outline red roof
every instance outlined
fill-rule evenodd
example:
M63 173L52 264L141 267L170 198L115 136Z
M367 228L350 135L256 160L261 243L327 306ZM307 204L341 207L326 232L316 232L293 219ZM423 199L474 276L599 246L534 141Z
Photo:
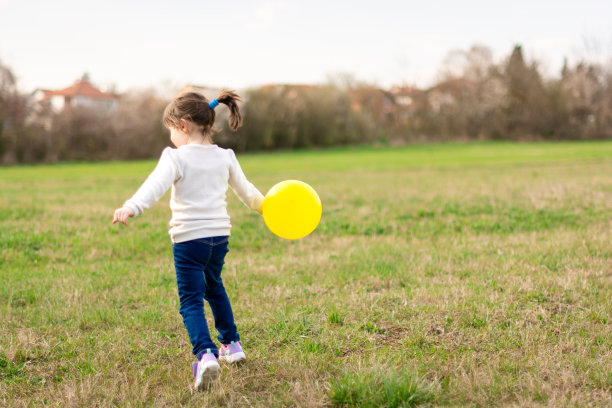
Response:
M101 91L88 82L83 80L78 80L71 86L64 89L60 90L51 91L45 90L45 98L58 95L67 97L82 96L97 99L115 99L119 97L114 94L110 93L106 93Z

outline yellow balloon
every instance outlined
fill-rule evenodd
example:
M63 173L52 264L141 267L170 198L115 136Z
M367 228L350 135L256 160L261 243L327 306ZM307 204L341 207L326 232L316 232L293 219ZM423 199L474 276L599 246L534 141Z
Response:
M283 238L292 240L302 238L310 234L317 226L321 218L322 212L321 200L315 190L309 185L303 182L296 180L287 180L274 185L268 192L264 200L262 209L264 221L268 228L275 234Z

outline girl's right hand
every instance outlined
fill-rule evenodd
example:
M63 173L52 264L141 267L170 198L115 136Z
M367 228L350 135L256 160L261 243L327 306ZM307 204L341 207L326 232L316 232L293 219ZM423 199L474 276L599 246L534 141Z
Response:
M129 217L133 217L134 213L132 209L127 207L124 207L117 209L114 214L114 217L112 223L114 224L118 222L120 222L125 225L127 225L127 218Z

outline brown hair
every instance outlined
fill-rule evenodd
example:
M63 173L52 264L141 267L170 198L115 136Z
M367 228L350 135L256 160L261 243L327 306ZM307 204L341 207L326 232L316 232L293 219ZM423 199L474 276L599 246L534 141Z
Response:
M180 119L188 120L200 126L203 134L211 133L215 118L215 111L209 105L209 101L202 95L196 92L188 92L180 95L166 106L163 116L163 124L168 128L181 128ZM237 102L241 100L240 96L233 91L224 89L217 98L218 102L227 105L230 110L229 123L230 130L236 131L242 124L242 117Z

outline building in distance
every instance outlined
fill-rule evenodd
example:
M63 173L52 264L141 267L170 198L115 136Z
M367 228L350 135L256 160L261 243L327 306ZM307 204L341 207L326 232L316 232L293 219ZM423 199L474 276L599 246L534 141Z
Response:
M76 81L70 86L66 88L58 90L51 90L39 89L34 92L34 100L38 102L41 106L47 107L56 112L59 112L69 108L85 108L107 112L112 112L117 109L119 101L119 95L112 93L102 91L89 82L87 76Z

